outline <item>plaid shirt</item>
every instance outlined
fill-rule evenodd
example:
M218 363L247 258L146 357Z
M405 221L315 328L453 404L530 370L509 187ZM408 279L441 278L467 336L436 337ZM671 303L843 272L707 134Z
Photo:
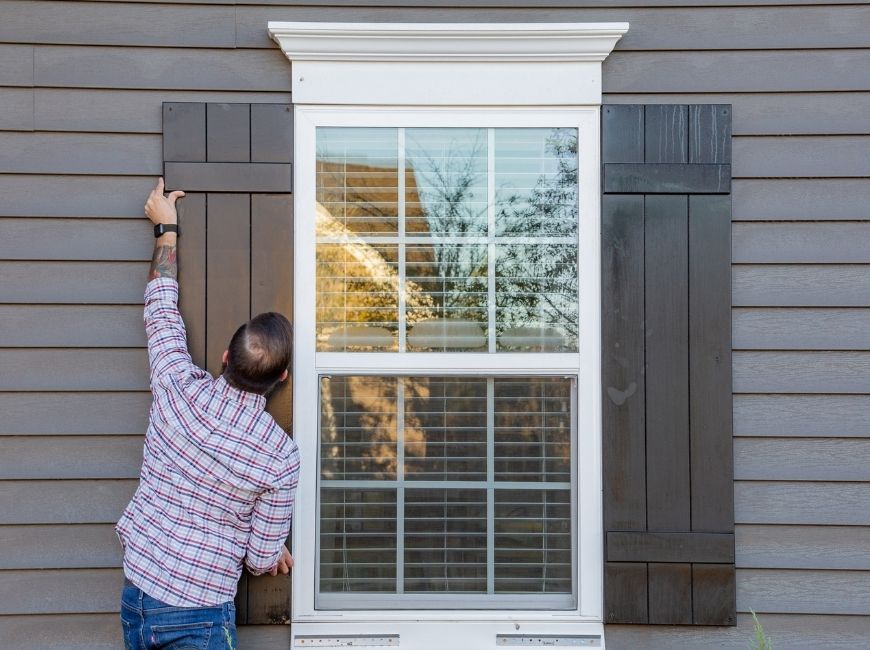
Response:
M175 606L210 606L233 600L244 562L254 575L266 572L276 565L289 532L294 494L298 479L299 457L296 445L265 411L265 397L239 390L194 365L187 350L185 328L177 307L178 285L174 279L157 278L146 285L144 317L147 335L153 397L139 486L115 528L124 548L124 571L128 579L150 596Z

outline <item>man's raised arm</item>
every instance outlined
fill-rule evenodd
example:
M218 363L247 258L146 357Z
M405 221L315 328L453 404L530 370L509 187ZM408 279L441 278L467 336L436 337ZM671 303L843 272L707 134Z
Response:
M147 199L145 205L145 214L154 225L162 227L171 226L174 230L167 231L156 238L153 256L148 278L149 281L162 277L177 279L177 216L176 201L186 194L182 191L172 191L168 197L164 197L164 181L161 177Z
M161 230L167 230L156 238L154 250L146 287L144 317L147 336L152 388L165 375L190 372L198 369L193 363L187 348L185 328L178 308L177 257L177 220L176 201L185 194L181 191L175 191L164 197L164 182L161 177L145 203L145 214L155 226L155 236Z

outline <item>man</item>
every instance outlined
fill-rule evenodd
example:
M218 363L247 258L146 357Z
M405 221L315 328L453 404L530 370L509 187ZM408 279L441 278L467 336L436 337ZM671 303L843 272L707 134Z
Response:
M300 460L296 445L264 410L267 393L288 377L292 340L290 323L278 313L261 314L237 329L223 355L223 373L216 379L193 363L187 349L185 328L177 306L177 217L175 202L185 194L178 190L165 197L162 177L145 203L145 213L155 225L156 242L145 294L145 319L153 396L139 486L115 528L124 549L125 585L122 592L121 617L126 650L150 650L160 648L236 648L234 599L243 564L254 574L287 574L294 563L284 543L288 535Z

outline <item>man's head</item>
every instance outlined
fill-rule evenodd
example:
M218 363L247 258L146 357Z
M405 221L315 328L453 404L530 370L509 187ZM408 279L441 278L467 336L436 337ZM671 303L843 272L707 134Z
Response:
M268 312L256 316L237 330L223 356L223 376L229 384L239 389L265 395L278 383L286 379L291 360L292 344L292 326L283 315L273 312Z

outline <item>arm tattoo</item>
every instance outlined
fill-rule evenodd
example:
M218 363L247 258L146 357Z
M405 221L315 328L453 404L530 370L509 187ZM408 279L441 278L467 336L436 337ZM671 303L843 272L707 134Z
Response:
M177 279L177 247L174 245L159 245L155 246L154 252L148 277L149 281L161 277Z

